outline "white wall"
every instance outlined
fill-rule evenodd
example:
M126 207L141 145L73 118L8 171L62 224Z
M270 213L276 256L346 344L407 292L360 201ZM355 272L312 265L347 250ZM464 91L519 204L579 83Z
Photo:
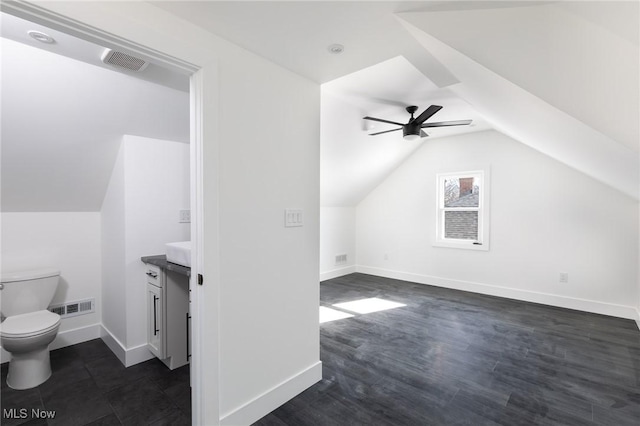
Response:
M421 282L633 318L633 300L638 300L637 276L638 260L638 202L494 130L443 139L427 140L422 148L357 206L357 270ZM489 252L433 247L435 227L435 177L437 172L470 170L488 164L491 168L491 197L490 248ZM559 284L559 272L568 272L568 284Z
M355 207L321 207L320 212L320 280L322 281L355 272L356 250L356 211ZM347 254L347 263L336 265L335 256L342 254Z
M2 210L18 212L30 211L61 212L99 211L101 206L122 134L135 134L187 142L189 137L189 120L188 93L136 78L136 76L63 56L69 50L83 51L78 40L71 40L34 24L17 33L24 43L0 38L2 54L2 126L1 130L2 146L1 172L2 182ZM41 30L55 38L57 42L47 51L48 44L36 43L24 35L27 30ZM84 53L89 58L99 62L103 48L97 46ZM5 24L8 34L16 30L3 14L0 19ZM149 68L142 75L154 71Z
M272 389L310 369L319 370L318 280L319 238L319 121L320 90L318 85L251 55L234 54L220 63L222 133L219 168L220 188L220 390L221 417L226 424L243 424L258 420L233 416L246 402L269 393ZM304 212L304 227L284 228L284 208L301 208ZM253 117L251 128L257 131L237 132L246 125L244 114L237 114L247 105L261 114Z
M179 223L179 210L189 210L189 145L184 143L124 135L122 144L124 151L125 225L125 259L126 299L121 298L121 302L126 302L127 332L126 345L130 348L146 344L146 283L145 268L140 259L143 256L165 254L165 243L190 240L190 223Z
M68 331L86 328L90 329L100 323L101 313L101 295L100 214L93 212L57 212L53 213L39 212L3 212L1 216L2 262L2 271L20 270L48 266L58 268L61 272L59 285L52 304L75 301L95 297L95 313L62 319L58 339Z
M204 275L205 284L194 289L196 325L197 352L193 359L199 373L194 383L194 400L200 402L193 414L197 424L235 424L250 424L320 379L318 304L319 236L319 86L145 2L46 2L39 5L60 14L200 66L195 78L203 89L193 97L194 103L202 106L202 119L193 123L192 131L202 137L203 184L201 201L204 207L201 259L195 270ZM286 207L304 208L305 227L283 228L283 214ZM249 108L260 113L247 122L245 114Z
M104 267L102 290L104 299L104 326L126 351L144 348L146 341L146 291L145 268L140 258L144 256L165 254L164 243L189 240L190 223L179 223L179 209L189 209L189 145L184 143L124 135L102 208L102 229L103 241L102 252Z
M125 262L125 227L124 176L124 150L121 143L103 202L100 216L101 220L101 229L102 283L101 287L103 308L102 321L103 327L122 344L126 345L126 318L125 305L121 300L126 293Z

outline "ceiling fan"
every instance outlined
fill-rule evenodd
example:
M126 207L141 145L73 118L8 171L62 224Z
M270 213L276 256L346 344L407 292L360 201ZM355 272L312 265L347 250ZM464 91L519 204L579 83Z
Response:
M418 110L418 106L410 106L406 107L406 111L411 114L411 118L406 124L367 116L362 118L364 119L402 126L400 128L369 134L372 136L396 131L403 130L403 138L407 140L414 140L428 136L428 134L422 130L423 128L468 125L473 121L471 120L461 120L425 123L424 122L444 107L436 105L431 105L417 117L414 118L414 113Z

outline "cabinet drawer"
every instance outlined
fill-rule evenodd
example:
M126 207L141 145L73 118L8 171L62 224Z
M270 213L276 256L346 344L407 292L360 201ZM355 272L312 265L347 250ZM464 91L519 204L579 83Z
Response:
M146 271L147 283L154 285L158 287L163 287L163 275L161 269L155 265L147 264L146 267Z

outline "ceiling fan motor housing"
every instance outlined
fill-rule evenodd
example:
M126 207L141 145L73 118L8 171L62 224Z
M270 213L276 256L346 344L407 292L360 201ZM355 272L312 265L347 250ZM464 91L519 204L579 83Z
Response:
M421 127L421 124L415 123L416 122L411 122L403 126L403 137L410 135L420 136Z

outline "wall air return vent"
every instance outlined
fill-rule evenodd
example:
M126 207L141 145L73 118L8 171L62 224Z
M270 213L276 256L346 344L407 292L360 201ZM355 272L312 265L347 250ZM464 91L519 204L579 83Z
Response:
M80 301L72 302L68 302L64 304L59 305L55 305L49 306L48 310L59 315L64 318L87 314L95 312L95 299L87 299Z
M102 61L107 64L111 65L118 68L122 68L126 69L130 71L138 72L142 71L147 67L149 63L144 60L119 51L115 51L111 49L106 49L102 56Z
M57 314L61 316L65 315L66 309L64 305L63 306L59 306L51 307L49 309L50 311Z

